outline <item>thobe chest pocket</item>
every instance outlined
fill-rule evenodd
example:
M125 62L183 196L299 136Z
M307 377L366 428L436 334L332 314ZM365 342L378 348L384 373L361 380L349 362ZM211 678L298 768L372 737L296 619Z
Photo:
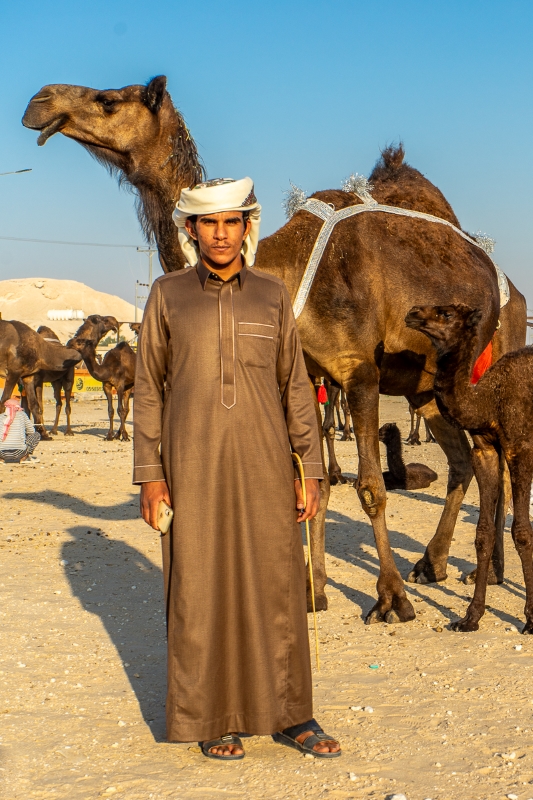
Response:
M271 366L274 358L275 326L270 324L262 323L238 322L238 354L240 362L246 366L259 367L265 368Z

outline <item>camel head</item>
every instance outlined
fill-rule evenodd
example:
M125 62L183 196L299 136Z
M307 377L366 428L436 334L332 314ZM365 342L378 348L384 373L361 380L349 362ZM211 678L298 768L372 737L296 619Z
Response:
M469 334L476 333L482 315L480 311L463 304L441 306L413 306L405 317L406 327L419 331L428 337L440 354L448 352L459 344Z
M74 342L83 340L93 342L95 347L105 334L111 331L118 332L119 326L117 319L111 316L89 315L74 336L66 346L76 347Z
M386 423L379 428L379 440L385 444L393 441L399 435L399 430L396 423Z
M76 141L123 183L132 185L137 193L137 214L147 241L157 240L161 262L165 272L182 268L185 264L178 241L178 233L171 219L172 211L182 188L195 185L205 179L205 171L200 161L195 143L181 115L175 108L166 87L166 76L157 76L144 85L131 85L118 89L98 90L82 86L59 84L44 86L30 101L22 119L23 126L40 131L37 144L42 145L57 132Z
M139 322L135 322L137 323L129 323L129 326L132 331L138 336L141 328L141 323Z

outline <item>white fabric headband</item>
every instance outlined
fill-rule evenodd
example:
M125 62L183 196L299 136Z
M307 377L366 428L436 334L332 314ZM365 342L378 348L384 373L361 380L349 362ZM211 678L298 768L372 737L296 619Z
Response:
M179 242L188 264L195 266L198 260L198 250L196 241L189 235L185 227L185 220L189 217L199 215L206 215L229 211L237 211L248 212L251 223L251 229L243 244L242 252L247 266L253 266L258 245L261 214L261 207L254 194L254 185L251 178L247 177L240 180L226 179L219 179L199 184L192 188L186 188L181 191L180 197L172 216L175 224L179 230Z

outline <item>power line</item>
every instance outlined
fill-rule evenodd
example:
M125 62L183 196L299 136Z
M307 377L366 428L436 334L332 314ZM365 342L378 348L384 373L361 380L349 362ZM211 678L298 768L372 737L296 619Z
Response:
M4 240L24 242L54 244L64 245L85 246L117 248L123 248L138 249L137 245L121 244L95 243L80 242L49 240L35 239L14 237L0 236L0 240Z

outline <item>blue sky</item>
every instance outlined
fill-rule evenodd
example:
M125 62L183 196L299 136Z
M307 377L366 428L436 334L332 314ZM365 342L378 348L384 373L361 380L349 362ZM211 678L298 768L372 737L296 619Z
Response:
M442 2L353 0L245 3L121 0L25 2L2 4L0 15L0 62L3 90L0 111L0 172L31 166L32 173L0 177L0 236L111 243L143 244L131 199L79 145L59 135L38 149L35 132L24 129L19 122L29 98L46 83L70 83L113 89L166 73L170 93L187 121L211 177L252 175L264 210L263 235L284 224L281 200L290 180L310 192L337 186L350 172L369 173L383 145L402 138L408 159L443 191L467 231L486 231L498 241L494 257L533 305L532 257L533 161L531 156L533 63L533 4L527 0ZM147 258L129 250L30 244L0 240L0 278L42 276L74 279L133 300L135 279L146 280Z

